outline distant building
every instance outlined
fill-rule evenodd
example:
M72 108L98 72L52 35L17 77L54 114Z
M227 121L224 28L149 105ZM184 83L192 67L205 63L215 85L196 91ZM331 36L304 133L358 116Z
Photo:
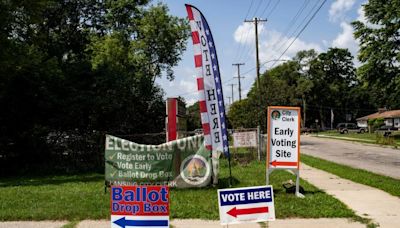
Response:
M357 121L357 125L360 127L368 127L368 120L373 119L381 118L384 119L384 122L386 126L397 127L395 128L400 128L400 110L391 110L379 109L378 112L356 119Z

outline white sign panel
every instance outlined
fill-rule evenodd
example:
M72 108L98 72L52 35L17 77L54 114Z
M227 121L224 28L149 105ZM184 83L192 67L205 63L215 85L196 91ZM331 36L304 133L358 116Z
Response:
M220 189L218 190L219 212L221 225L262 222L267 221L275 221L275 215L273 191L272 186L268 185L266 186L259 186L243 188Z
M300 142L300 107L289 107L273 106L268 108L268 131L267 162L268 168L276 168L299 169Z
M233 133L233 137L234 147L257 147L257 136L256 131L251 131L247 132L235 132Z

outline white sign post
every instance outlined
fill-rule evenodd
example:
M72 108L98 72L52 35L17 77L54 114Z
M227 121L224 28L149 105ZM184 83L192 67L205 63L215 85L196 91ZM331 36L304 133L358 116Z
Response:
M300 145L300 124L301 116L300 107L297 107L269 106L267 116L268 124L268 132L267 155L267 186L269 183L269 175L276 169L287 169L292 171L297 176L296 181L296 196L300 197L304 197L299 191L299 179Z
M273 191L272 186L256 186L252 187L241 188L219 189L218 192L219 212L221 225L237 224L244 223L250 223L270 221L275 221L275 215Z

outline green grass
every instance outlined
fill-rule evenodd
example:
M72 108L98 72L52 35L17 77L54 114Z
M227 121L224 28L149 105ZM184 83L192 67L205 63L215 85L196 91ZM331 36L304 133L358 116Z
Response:
M325 131L317 134L312 134L315 136L321 135L328 136L336 137L345 140L354 141L358 141L366 143L378 144L377 141L377 137L376 133L363 133L363 134L351 132L352 133L342 134L341 134L336 131ZM396 144L400 145L400 135L396 134L394 141Z
M23 220L62 220L77 221L85 219L109 219L109 193L104 194L104 176L99 174L81 174L83 175L6 179L0 179L0 221ZM306 218L333 217L356 218L355 214L342 203L302 180L301 184L306 191L304 199L298 198L291 194L286 194L282 186L282 182L295 177L286 171L275 171L270 179L274 187L276 214L277 218L299 217ZM218 187L211 187L200 189L172 189L170 199L170 210L171 218L186 218L219 219L217 197L217 188L228 188L228 168L226 160L221 159L220 176L220 182ZM246 165L233 164L232 171L234 178L233 187L265 185L265 162L252 161Z
M328 161L310 156L302 154L301 157L301 161L308 165L328 172L336 175L343 178L362 184L377 188L389 193L390 194L395 196L400 197L400 180L385 176L373 173L365 170L353 168Z

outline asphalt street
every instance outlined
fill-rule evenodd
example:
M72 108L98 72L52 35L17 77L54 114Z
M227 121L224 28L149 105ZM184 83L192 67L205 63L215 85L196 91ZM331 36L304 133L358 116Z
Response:
M370 144L364 144L360 143L334 139L313 137L311 136L301 136L301 153L324 159L333 162L350 166L356 168L364 169L376 173L381 174L395 178L400 180L400 149L396 149Z

